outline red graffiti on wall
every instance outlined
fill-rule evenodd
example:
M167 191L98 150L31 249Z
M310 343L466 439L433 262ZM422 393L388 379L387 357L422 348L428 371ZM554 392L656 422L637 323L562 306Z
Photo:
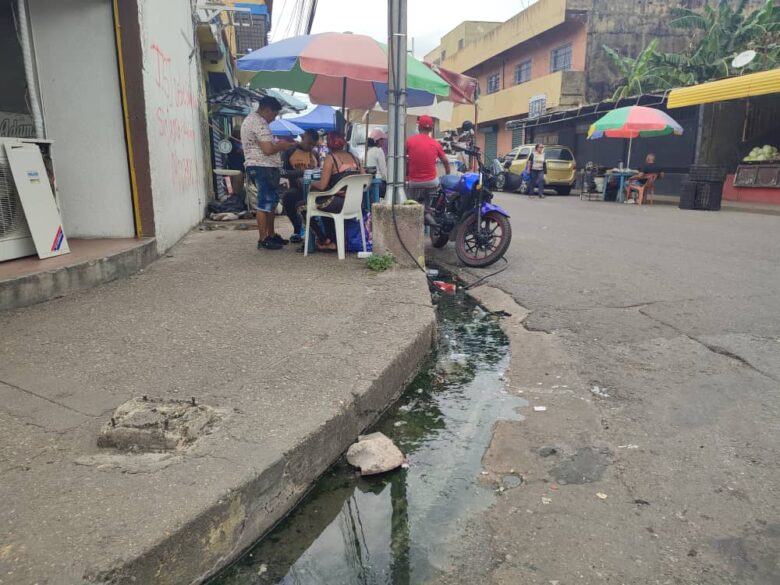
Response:
M165 104L157 107L155 112L158 135L170 148L171 179L174 187L180 190L196 184L196 160L189 154L193 151L196 138L194 122L199 104L197 98L190 88L190 81L188 77L183 78L176 75L173 60L157 43L151 43L150 49L154 58L154 82L164 97ZM183 70L188 71L190 66L184 66ZM186 151L187 155L182 155L179 151Z
M190 157L180 158L175 151L172 151L170 156L173 181L174 186L178 188L184 188L194 185L196 181L195 172L195 159Z

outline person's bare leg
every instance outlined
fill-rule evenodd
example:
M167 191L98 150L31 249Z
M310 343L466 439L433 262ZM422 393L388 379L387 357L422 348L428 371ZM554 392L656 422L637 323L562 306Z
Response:
M269 224L267 216L272 215L267 212L262 211L258 210L256 213L256 219L258 228L259 240L261 243L270 235L268 231L268 226Z
M269 237L273 237L275 233L274 225L275 217L275 211L272 211L266 214L266 227L267 233Z

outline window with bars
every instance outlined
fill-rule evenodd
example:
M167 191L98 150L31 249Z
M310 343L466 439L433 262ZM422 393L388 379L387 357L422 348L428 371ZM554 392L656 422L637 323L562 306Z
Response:
M234 19L236 35L236 49L239 56L247 54L266 45L266 25L265 16L261 15L255 15L243 12L237 12Z
M458 40L458 50L462 50L465 46L465 39L462 38Z
M514 72L514 85L525 83L531 80L531 74L532 64L531 59L523 62L516 65Z
M567 44L556 48L551 51L550 64L550 71L553 72L570 70L572 65L572 47L571 42Z
M487 82L487 94L497 93L501 88L500 85L501 85L500 78L500 73L494 73L488 77Z

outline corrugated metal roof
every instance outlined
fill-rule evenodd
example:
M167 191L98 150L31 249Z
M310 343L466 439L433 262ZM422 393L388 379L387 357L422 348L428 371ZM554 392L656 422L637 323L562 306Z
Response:
M725 101L780 92L780 68L772 70L735 77L672 90L669 95L667 105L669 109L715 102Z

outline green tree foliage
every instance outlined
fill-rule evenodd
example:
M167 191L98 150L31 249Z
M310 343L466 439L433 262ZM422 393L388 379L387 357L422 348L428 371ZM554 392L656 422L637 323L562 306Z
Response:
M754 72L780 67L780 6L775 6L775 0L767 0L762 7L751 12L747 10L747 0L719 0L705 4L699 12L682 8L672 8L669 26L674 29L687 31L690 36L690 43L681 53L664 53L657 50L658 39L655 39L634 58L622 55L610 47L604 46L604 50L621 76L613 99L718 79L742 72ZM734 57L745 50L755 50L758 56L746 67L735 70L731 64Z

